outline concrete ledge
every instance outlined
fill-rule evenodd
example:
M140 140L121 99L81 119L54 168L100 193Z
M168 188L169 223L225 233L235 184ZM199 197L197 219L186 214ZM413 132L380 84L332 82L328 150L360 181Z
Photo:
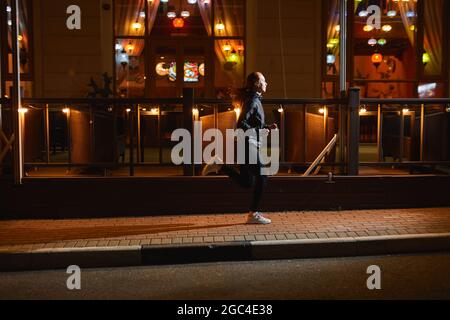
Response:
M0 271L46 270L47 269L65 269L71 265L77 265L82 268L96 268L115 267L138 266L142 265L141 256L141 246L132 246L128 247L108 247L61 249L54 249L48 250L44 249L26 252L12 252L0 253Z
M265 241L250 241L215 244L173 245L115 247L47 249L24 252L6 252L0 253L0 271L12 271L58 269L64 269L71 265L77 265L83 268L98 268L174 264L200 263L209 262L290 259L344 257L420 253L450 252L450 233L445 234L432 234L397 236L391 236L305 240Z

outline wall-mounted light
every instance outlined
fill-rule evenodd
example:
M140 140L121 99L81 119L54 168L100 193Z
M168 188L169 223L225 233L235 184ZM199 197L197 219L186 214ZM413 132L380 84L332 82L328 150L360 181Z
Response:
M135 22L132 24L132 28L135 29L136 33L139 29L141 29L142 26L141 23L137 22Z
M426 53L423 53L422 57L422 61L425 67L431 60L431 58L429 54L429 53L425 52Z
M28 112L28 108L24 108L22 107L18 109L18 112L22 114L24 114Z

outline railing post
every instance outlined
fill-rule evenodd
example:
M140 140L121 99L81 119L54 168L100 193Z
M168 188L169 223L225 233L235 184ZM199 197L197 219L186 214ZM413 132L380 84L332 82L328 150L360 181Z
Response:
M134 176L135 174L134 152L134 121L135 105L132 105L130 109L131 109L129 113L129 157L130 165L130 173L129 171L130 176Z
M377 147L378 161L382 163L384 158L383 153L382 142L383 122L383 116L381 104L378 104L377 111Z
M12 126L14 138L13 145L13 171L14 183L18 185L22 183L24 173L23 162L22 128L21 127L21 116L18 111L21 107L20 73L18 34L19 36L19 7L18 0L11 0L12 10L11 9L12 18L12 55L13 77L12 84L13 82L12 91Z
M183 168L184 176L195 176L194 167L195 169L194 162L194 148L193 125L193 119L194 97L194 88L183 88L183 120L184 128L190 132L191 136L191 160L189 164L184 164Z
M49 106L47 103L45 106L45 131L46 157L46 163L49 164L50 162L50 137L49 118Z
M350 88L349 93L349 104L348 108L349 113L348 122L348 133L347 156L347 174L353 176L359 175L359 150L360 128L360 117L359 113L360 103L360 88Z
M421 107L421 111L420 130L420 161L424 161L424 150L425 132L425 106L422 102Z

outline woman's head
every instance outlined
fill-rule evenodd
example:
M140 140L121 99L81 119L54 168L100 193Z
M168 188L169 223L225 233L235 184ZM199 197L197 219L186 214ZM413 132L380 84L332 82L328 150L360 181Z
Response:
M254 72L248 75L247 79L246 88L249 90L263 94L266 92L268 84L267 83L264 76L261 72Z

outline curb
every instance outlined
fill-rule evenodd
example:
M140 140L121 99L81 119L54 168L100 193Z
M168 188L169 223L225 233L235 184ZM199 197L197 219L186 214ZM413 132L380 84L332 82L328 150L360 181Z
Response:
M292 259L346 257L422 253L450 252L450 233L443 234L432 234L344 238L267 241L254 241L234 242L219 244L170 245L150 246L106 247L83 248L42 249L25 252L0 252L0 271L12 271L64 269L71 265L77 265L83 268L127 267L138 266L237 261L247 261Z

